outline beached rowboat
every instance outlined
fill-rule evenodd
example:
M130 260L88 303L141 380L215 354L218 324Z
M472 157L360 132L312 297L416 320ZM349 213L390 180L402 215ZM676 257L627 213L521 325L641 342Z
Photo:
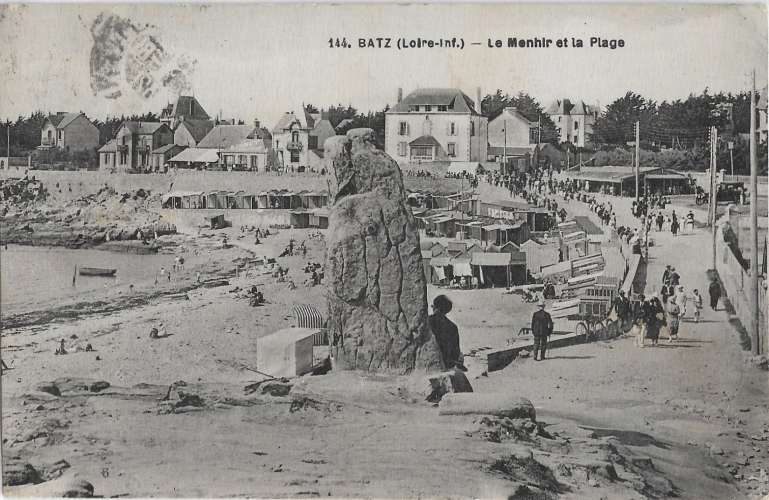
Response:
M79 270L79 274L85 276L113 276L117 273L117 269L111 268L102 268L84 267L80 267Z

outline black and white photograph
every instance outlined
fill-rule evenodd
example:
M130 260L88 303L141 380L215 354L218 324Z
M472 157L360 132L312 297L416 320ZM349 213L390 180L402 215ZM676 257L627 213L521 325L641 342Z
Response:
M767 335L768 3L102 3L0 3L0 377L2 497L62 498L306 498L579 500L759 500L769 498L769 341Z

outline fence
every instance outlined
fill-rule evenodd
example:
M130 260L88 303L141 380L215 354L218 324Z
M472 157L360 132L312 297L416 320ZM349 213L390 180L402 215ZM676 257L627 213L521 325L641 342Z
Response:
M750 272L743 269L739 262L724 239L724 223L729 220L728 216L720 218L717 224L716 243L716 267L723 286L739 320L746 329L751 326L751 315L749 293ZM766 281L760 279L759 288L759 334L761 345L760 353L767 353L767 319L766 315L767 309Z

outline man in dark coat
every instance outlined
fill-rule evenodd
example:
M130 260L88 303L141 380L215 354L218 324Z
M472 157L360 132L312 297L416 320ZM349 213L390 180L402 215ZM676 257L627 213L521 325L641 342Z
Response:
M624 290L620 290L618 295L615 299L614 304L615 312L620 322L620 325L624 326L626 324L629 317L630 309L630 304L625 294Z
M547 338L553 333L553 324L551 316L544 310L545 306L544 300L540 300L538 304L538 309L533 315L531 325L532 332L534 339L534 361L545 360Z
M466 370L463 364L462 354L460 349L458 329L456 325L446 317L453 307L450 299L444 295L438 295L433 302L433 306L434 314L428 317L428 323L434 335L440 351L444 367L448 370L455 368Z
M721 290L720 285L717 280L712 280L710 284L708 289L710 298L710 305L713 310L717 310L717 306L721 295Z

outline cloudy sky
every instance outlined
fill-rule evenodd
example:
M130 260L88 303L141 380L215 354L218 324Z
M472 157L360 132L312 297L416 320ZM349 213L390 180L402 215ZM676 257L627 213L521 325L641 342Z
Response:
M174 95L173 84L163 85L159 74L146 98L128 84L132 74L125 54L113 64L118 73L110 77L122 95L110 99L107 91L92 89L92 63L94 20L116 19L137 28L126 33L130 41L151 33L164 47L163 73L180 65L188 86L210 114L275 124L282 112L299 107L302 102L320 106L348 102L362 110L379 109L395 101L398 86L406 93L417 87L460 87L474 99L479 85L484 94L499 89L510 92L527 91L546 104L560 96L607 104L630 89L658 100L679 98L704 89L737 91L749 88L751 69L756 69L759 88L767 84L767 18L764 6L628 5L445 5L251 5L235 4L211 6L38 4L25 6L0 6L0 69L0 119L37 110L81 110L94 117L156 111ZM358 37L458 38L483 44L457 49L340 49L327 46L330 37L343 37L357 45ZM573 48L486 48L487 38L578 37L588 42L592 36L625 40L623 49ZM140 43L132 53L142 53ZM120 38L107 28L113 40Z

